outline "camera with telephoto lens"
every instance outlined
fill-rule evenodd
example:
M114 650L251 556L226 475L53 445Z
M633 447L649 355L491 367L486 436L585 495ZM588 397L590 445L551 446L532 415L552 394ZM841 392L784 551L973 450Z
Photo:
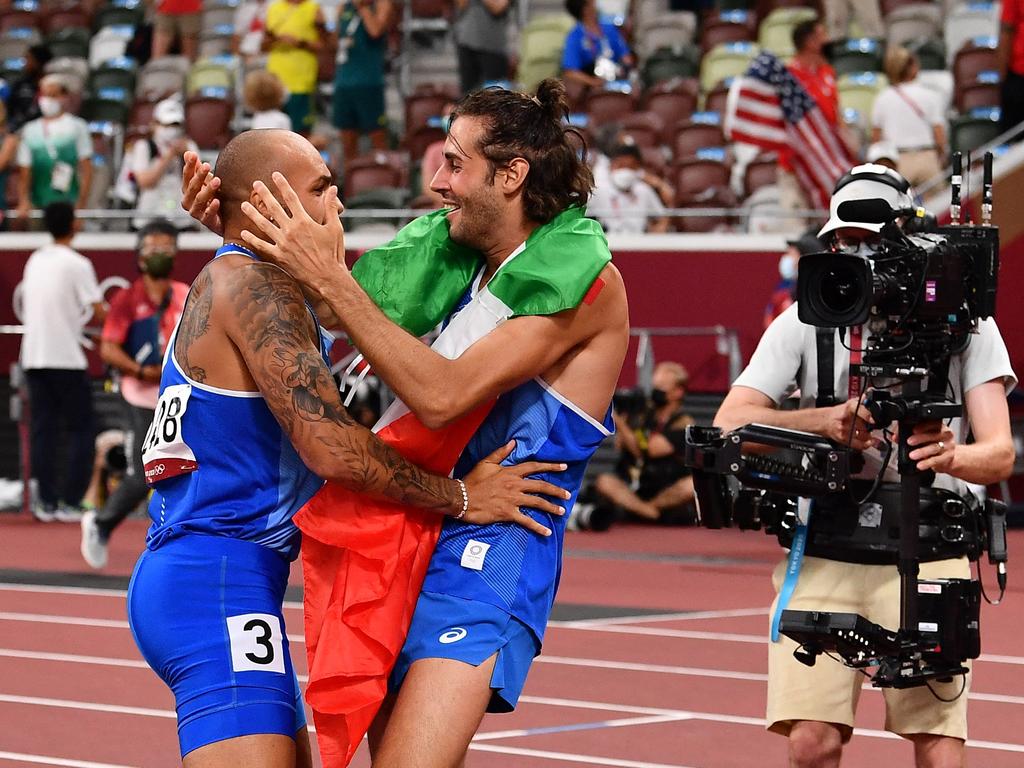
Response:
M636 388L625 388L617 390L613 395L612 402L613 409L618 413L625 416L637 416L646 412L651 406L650 400L646 392L638 387Z

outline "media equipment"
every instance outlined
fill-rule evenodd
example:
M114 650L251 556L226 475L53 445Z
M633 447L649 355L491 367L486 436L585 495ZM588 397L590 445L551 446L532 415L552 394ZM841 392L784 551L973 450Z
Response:
M837 654L849 666L864 670L874 667L874 686L905 688L966 673L963 662L980 654L980 582L970 579L918 580L922 536L921 497L934 475L917 471L907 440L916 424L962 416L962 406L946 398L950 358L966 349L980 319L994 315L999 261L998 229L991 226L992 156L985 156L981 226L960 223L960 155L954 157L952 224L928 233L923 209L894 209L883 199L841 201L836 210L839 220L880 225L878 248L868 255L833 252L807 255L800 259L797 286L798 316L803 323L825 329L867 325L864 349L851 350L850 380L885 379L888 387L871 390L864 401L878 429L897 423L900 484L889 496L898 496L898 565L901 581L899 629L887 629L851 613L783 610L779 630L801 645L795 656L809 665L822 653ZM861 454L813 434L753 424L725 434L716 429L688 427L683 461L693 468L699 523L714 528L733 525L745 529L763 529L788 547L798 520L798 496L817 498L824 515L830 507L826 500L851 496L851 475L861 471ZM976 558L983 548L996 566L1000 589L1006 589L1005 506L990 500L982 510L954 499L963 509L943 511L964 515L966 522L949 527L971 532L973 545L962 552ZM915 234L907 234L895 222L912 216ZM784 456L764 456L765 447L784 451ZM871 492L858 503L871 503ZM948 531L930 526L942 537Z

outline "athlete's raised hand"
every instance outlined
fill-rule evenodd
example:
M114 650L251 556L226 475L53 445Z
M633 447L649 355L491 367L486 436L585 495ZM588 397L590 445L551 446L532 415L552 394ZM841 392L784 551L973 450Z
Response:
M560 472L566 470L566 465L531 461L509 466L502 466L501 462L510 455L515 445L515 441L510 441L478 463L464 479L469 497L469 506L463 521L480 525L498 522L513 522L543 536L551 536L551 530L521 511L521 507L531 508L554 515L565 515L565 508L546 500L543 496L566 500L571 497L569 492L558 486L528 476L549 472Z
M253 183L253 190L265 208L266 215L248 202L242 203L242 211L249 217L259 235L244 229L241 235L246 244L262 257L278 265L305 286L313 294L318 295L320 288L338 278L340 272L348 272L344 267L344 232L340 219L343 208L337 196L337 189L334 185L326 189L324 203L325 221L319 223L306 212L299 197L282 173L274 172L272 177L284 206L261 181Z
M220 186L220 179L213 174L211 166L207 163L200 162L198 154L192 151L186 151L183 156L184 162L182 174L182 208L203 225L216 234L223 235L223 225L219 212L220 200L215 196Z

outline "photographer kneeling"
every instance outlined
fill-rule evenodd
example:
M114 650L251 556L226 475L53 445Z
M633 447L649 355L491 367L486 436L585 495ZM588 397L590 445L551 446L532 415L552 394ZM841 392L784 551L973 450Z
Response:
M632 515L637 518L671 524L688 524L694 521L695 515L692 504L694 495L692 478L677 453L685 428L694 422L682 408L689 380L687 370L680 363L664 362L656 366L652 379L652 391L649 399L638 391L617 394L613 402L613 416L616 426L616 447L621 451L615 472L598 475L594 487L600 499L598 504L612 504L615 508L615 516Z
M866 325L822 333L800 321L796 304L770 324L745 371L738 377L716 416L715 425L727 431L753 422L811 432L863 453L864 466L851 498L822 497L811 505L805 553L787 608L799 610L852 612L890 629L900 624L900 577L896 565L900 506L895 447L884 459L879 449L886 441L857 393L876 391L893 392L899 380L849 377L851 355L857 363L863 350L874 346L886 319L870 316ZM1006 398L1016 381L1004 343L992 318L981 320L968 345L950 356L948 382L938 382L952 400L963 405L966 418L918 423L909 439L910 457L919 471L937 473L932 488L921 488L921 579L970 578L968 561L956 544L926 537L929 519L925 509L938 489L947 489L964 498L971 495L966 483L986 485L1008 477L1014 460ZM864 674L824 655L811 667L794 658L795 642L785 637L769 646L768 729L789 737L790 766L837 766L851 733ZM969 676L905 689L885 688L886 729L913 741L917 767L963 766ZM861 165L838 182L831 201L829 220L819 234L838 252L873 259L882 243L882 224L843 220L838 212L841 203L853 200L884 201L892 212L912 206L906 181L893 171L877 165ZM802 392L799 411L778 411L778 406L794 379ZM873 503L857 504L880 472L884 473ZM784 560L772 574L777 596L790 568ZM820 394L834 392L838 403L824 408L816 404ZM819 386L820 372L832 373L832 380Z

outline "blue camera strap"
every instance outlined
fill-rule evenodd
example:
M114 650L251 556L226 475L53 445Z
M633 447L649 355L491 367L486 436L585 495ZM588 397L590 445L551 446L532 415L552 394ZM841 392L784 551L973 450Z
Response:
M772 642L778 642L780 635L779 629L782 613L787 607L797 584L801 568L807 539L808 527L810 516L810 499L799 498L798 505L797 523L787 560L785 577L776 602L776 607L772 617L770 636Z

